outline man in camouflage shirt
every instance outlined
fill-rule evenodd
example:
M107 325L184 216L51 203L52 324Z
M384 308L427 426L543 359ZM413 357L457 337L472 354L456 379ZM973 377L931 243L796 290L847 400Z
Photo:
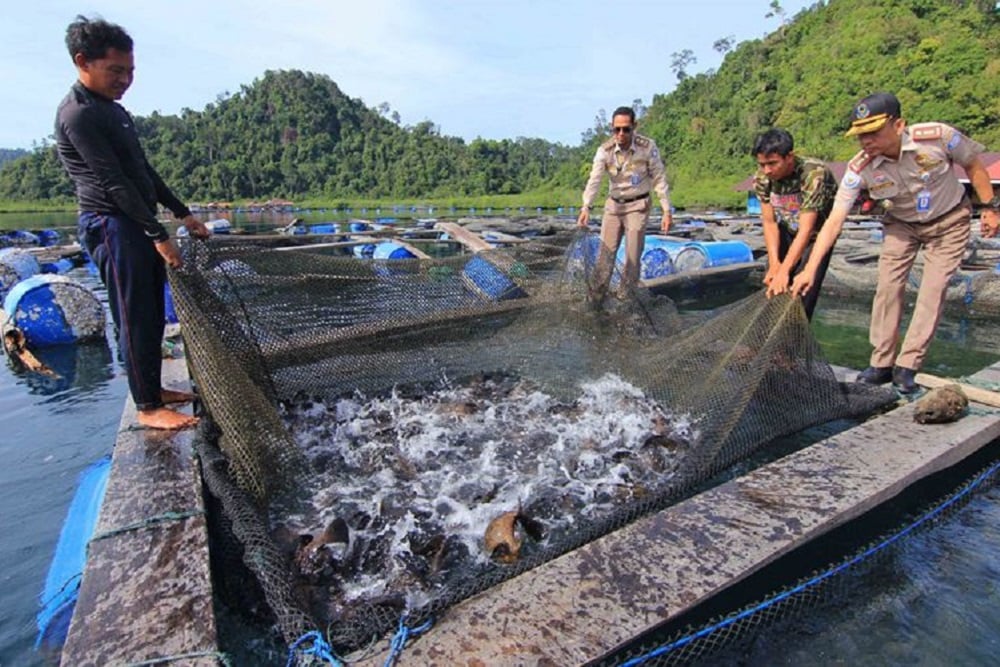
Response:
M754 188L761 205L762 224L768 258L768 268L763 281L767 288L767 297L786 291L792 277L804 267L812 251L815 238L831 209L837 189L836 178L822 161L795 156L793 137L786 130L774 128L756 137L752 152L759 166L754 178ZM823 256L817 268L817 277L808 292L803 295L803 304L807 317L811 319L833 248L831 247Z

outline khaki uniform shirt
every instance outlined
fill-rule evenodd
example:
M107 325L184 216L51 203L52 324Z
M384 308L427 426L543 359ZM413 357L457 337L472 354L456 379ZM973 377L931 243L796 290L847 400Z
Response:
M610 139L602 144L598 149L593 160L591 171L582 198L584 207L590 207L598 193L603 176L606 172L610 180L609 197L613 199L634 199L649 194L651 190L657 194L662 208L665 213L670 211L670 204L663 163L656 145L652 139L635 133L630 147L623 150L618 147L614 139Z
M830 169L820 160L795 156L795 168L787 177L780 180L774 180L765 175L762 170L758 170L754 178L754 189L759 202L770 204L774 209L777 222L794 235L798 229L798 219L800 211L815 211L817 215L817 223L813 231L813 236L821 228L833 206L834 197L837 191L837 181Z
M851 207L862 188L866 188L873 199L885 201L889 206L888 215L900 221L913 223L934 220L955 208L965 196L965 189L953 171L952 161L966 167L985 149L982 145L970 139L946 124L933 122L915 124L904 129L900 156L897 161L884 156L871 157L864 151L859 152L850 162L837 192L835 206L839 209Z

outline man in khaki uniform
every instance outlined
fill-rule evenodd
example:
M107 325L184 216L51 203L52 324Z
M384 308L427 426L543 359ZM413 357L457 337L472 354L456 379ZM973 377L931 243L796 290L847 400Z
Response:
M601 251L595 274L595 292L602 297L610 282L613 265L624 232L626 240L626 259L622 274L622 288L627 289L638 283L645 230L651 208L650 191L656 192L663 212L662 231L667 232L672 221L668 191L663 164L657 146L652 139L635 133L635 114L633 108L624 106L615 109L612 120L612 138L602 144L597 150L583 195L583 207L578 218L578 225L585 228L589 221L591 207L600 187L603 175L607 174L610 182L608 198L605 202L601 228Z
M851 160L838 189L832 213L817 238L815 257L832 246L860 189L866 188L874 200L882 200L889 208L883 220L884 238L880 255L878 282L872 307L870 341L874 347L868 368L859 375L858 381L879 385L891 380L901 393L911 393L917 389L914 377L925 358L943 309L948 282L958 269L969 238L972 207L964 189L952 170L953 161L963 166L980 201L985 203L980 222L983 236L995 236L1000 226L1000 197L994 196L988 173L979 157L984 147L943 123L922 123L907 127L895 95L877 92L859 101L852 111L853 122L846 136L857 136L862 150ZM914 312L901 349L897 352L907 279L919 249L924 251L924 268ZM804 270L796 277L790 289L793 294L804 294L815 278L817 265L812 257Z

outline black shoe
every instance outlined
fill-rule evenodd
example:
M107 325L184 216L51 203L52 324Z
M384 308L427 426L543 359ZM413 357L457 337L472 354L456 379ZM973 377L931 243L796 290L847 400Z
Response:
M870 366L863 371L857 376L856 381L867 384L876 385L884 384L890 382L893 378L893 367L878 367Z
M919 387L915 381L916 370L895 366L892 370L892 381L898 392L902 394L910 394L918 390Z

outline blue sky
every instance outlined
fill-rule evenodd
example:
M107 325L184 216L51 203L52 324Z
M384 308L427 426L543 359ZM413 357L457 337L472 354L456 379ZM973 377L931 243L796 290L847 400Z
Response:
M0 31L0 87L3 101L0 148L27 148L51 135L55 108L76 76L63 42L66 27L76 14L97 15L124 26L135 40L136 80L121 102L135 115L174 114L186 107L199 111L225 92L235 93L270 69L298 69L329 75L346 94L372 107L386 101L406 126L430 119L445 135L497 139L527 136L576 145L598 112L640 99L648 106L654 94L672 91L677 81L670 67L672 53L690 49L697 59L690 74L718 67L722 57L711 48L716 39L732 36L738 41L761 37L779 26L778 18L765 18L771 0L635 0L623 3L564 0L281 0L172 0L164 3L139 0L11 0L5 4ZM781 3L789 19L812 0L787 0Z

